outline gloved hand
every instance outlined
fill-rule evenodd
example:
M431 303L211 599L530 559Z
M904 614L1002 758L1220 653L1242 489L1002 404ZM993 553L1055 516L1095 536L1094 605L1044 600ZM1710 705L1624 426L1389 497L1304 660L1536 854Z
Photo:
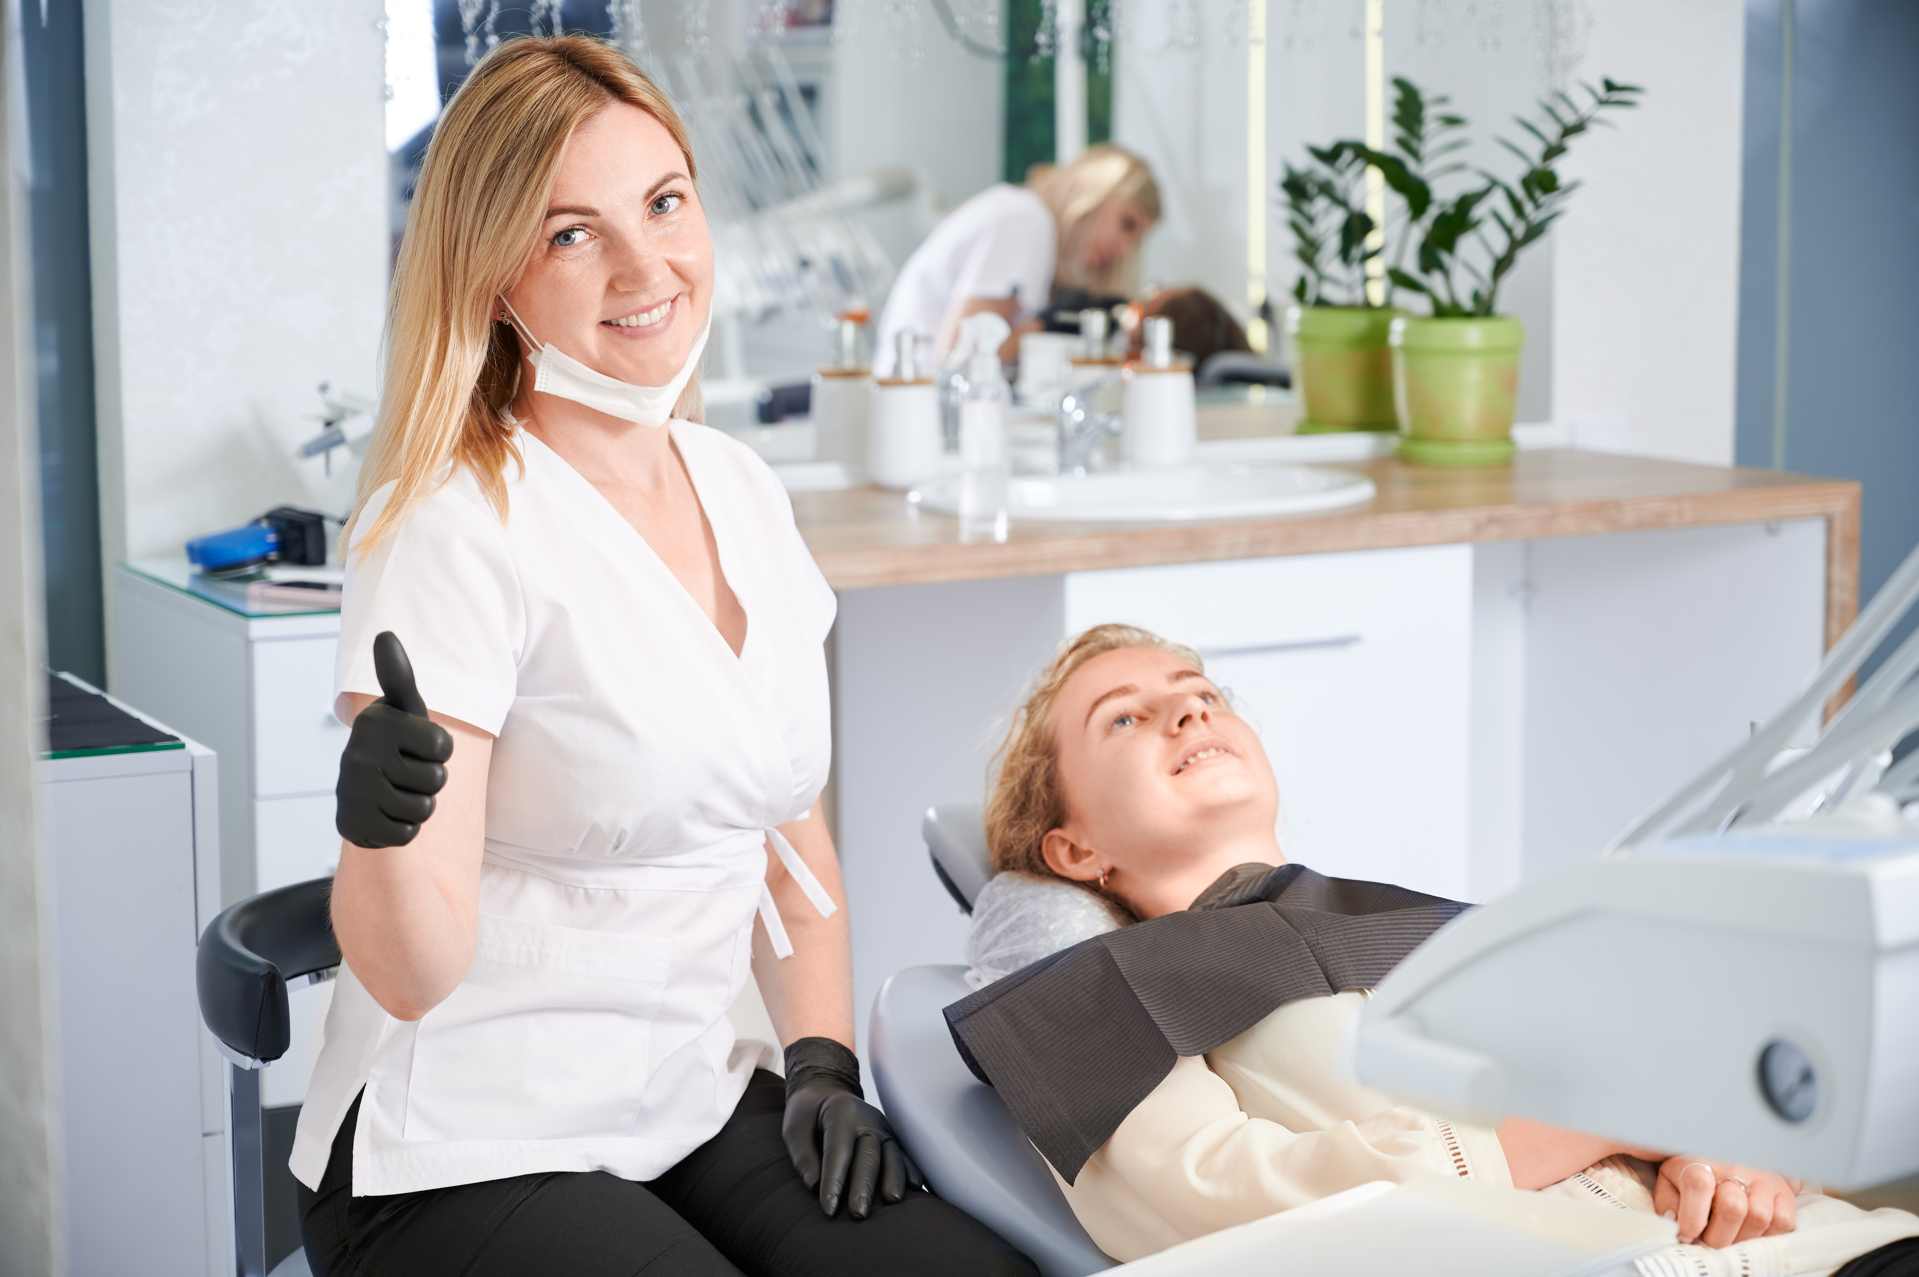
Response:
M884 1202L895 1203L904 1199L910 1188L925 1188L924 1179L898 1142L881 1111L863 1101L857 1057L843 1044L821 1036L797 1039L785 1049L786 1099L782 1132L790 1157L808 1189L817 1189L821 1206L827 1216L835 1215L843 1198L853 1219L866 1219L874 1204L875 1190Z
M431 721L415 684L410 662L396 634L383 630L373 643L375 672L383 694L355 717L342 755L336 794L336 828L345 840L365 848L399 847L411 841L434 808L434 795L444 786L453 740L443 727Z

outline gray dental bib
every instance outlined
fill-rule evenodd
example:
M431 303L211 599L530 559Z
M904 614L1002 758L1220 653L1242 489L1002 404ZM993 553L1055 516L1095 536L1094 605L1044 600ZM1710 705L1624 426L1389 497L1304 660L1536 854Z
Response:
M1275 1010L1299 999L1373 987L1422 940L1471 906L1385 884L1325 877L1300 864L1287 864L1262 873L1231 870L1188 909L1088 939L1034 963L944 1008L956 1046L976 1076L994 1088L1025 1134L1069 1183L1137 1105L1170 1073L1177 1058L1205 1053L1246 1031Z

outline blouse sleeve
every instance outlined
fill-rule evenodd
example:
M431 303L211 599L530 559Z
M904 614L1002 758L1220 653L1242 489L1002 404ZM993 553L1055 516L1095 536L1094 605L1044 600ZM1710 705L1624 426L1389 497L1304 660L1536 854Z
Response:
M1016 289L1022 311L1033 311L1045 305L1050 298L1056 261L1057 232L1049 212L1037 197L1021 190L980 224L969 251L962 256L949 294L950 300L938 337L943 358L956 336L954 326L964 305L976 297L1003 297Z
M523 597L502 522L484 497L458 475L421 497L367 553L359 548L393 491L390 484L373 493L357 520L346 564L333 712L343 723L349 719L348 693L381 694L372 659L372 641L382 631L393 630L406 650L425 706L497 737L513 701L526 632Z
M1321 1130L1296 1132L1274 1121L1248 1116L1231 1087L1208 1067L1204 1057L1184 1057L1082 1168L1074 1184L1058 1181L1078 1219L1101 1250L1123 1262L1377 1180L1404 1182L1424 1177L1484 1179L1510 1188L1510 1175L1493 1133L1447 1122L1398 1106Z

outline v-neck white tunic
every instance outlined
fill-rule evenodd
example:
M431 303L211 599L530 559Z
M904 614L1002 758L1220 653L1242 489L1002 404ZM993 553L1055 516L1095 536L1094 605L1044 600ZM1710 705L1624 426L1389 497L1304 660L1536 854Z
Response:
M525 430L515 434L526 468L507 463L508 518L503 525L470 472L454 470L370 554L348 558L334 712L351 692L379 695L370 648L379 631L393 629L407 649L425 705L495 735L487 789L476 955L465 981L416 1023L388 1017L343 963L289 1162L297 1179L317 1188L340 1120L363 1085L352 1176L355 1195L398 1193L546 1171L604 1170L635 1181L654 1178L718 1132L765 1051L737 1041L727 1012L748 979L754 916L764 918L777 952L791 952L765 884L769 853L777 854L824 913L833 905L773 826L804 816L824 787L831 750L823 640L835 617L835 599L797 532L784 487L752 450L705 426L674 420L669 428L715 535L720 566L748 621L739 656L642 536L567 462ZM392 487L373 493L356 529L371 527Z

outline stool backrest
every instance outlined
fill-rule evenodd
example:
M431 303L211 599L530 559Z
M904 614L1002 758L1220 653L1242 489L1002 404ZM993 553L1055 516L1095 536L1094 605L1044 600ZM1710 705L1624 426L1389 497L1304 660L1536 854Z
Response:
M258 1065L276 1060L289 1049L290 1027L287 991L289 981L326 972L340 965L340 952L329 922L330 879L318 879L276 889L237 903L219 914L201 937L196 956L197 999L205 1026L231 1055Z

